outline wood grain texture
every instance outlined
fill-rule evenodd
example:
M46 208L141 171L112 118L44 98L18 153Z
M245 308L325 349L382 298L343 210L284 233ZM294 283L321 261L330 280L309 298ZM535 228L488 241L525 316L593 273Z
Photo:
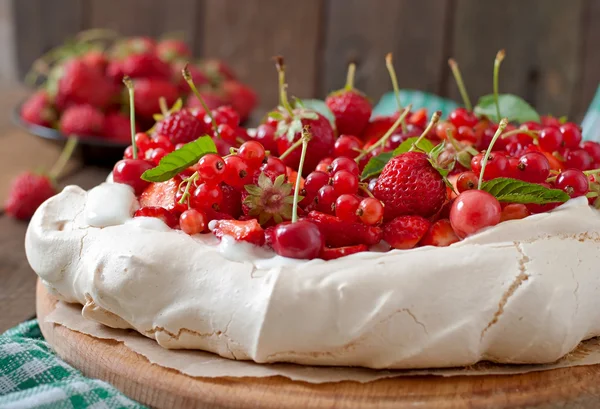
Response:
M30 68L33 62L44 53L73 36L83 28L83 2L79 0L11 0L12 2L15 24L15 33L18 74L22 78Z
M43 320L53 310L56 302L38 282L37 293L37 312L43 334L59 356L89 377L99 378L112 384L130 397L152 407L161 408L193 408L314 409L328 408L345 409L400 409L420 407L434 409L502 409L506 408L551 409L565 408L576 409L596 409L600 403L600 365L577 367L519 375L502 376L416 377L400 377L367 383L345 382L318 384L295 382L283 377L255 378L193 378L176 371L151 364L146 358L133 352L119 342L98 339Z
M14 81L17 79L16 64L15 36L15 22L13 10L13 3L7 0L0 2L0 81Z
M417 2L409 0L332 0L328 2L326 25L325 48L321 94L325 95L332 90L341 88L344 84L347 65L350 60L358 61L356 87L376 99L383 93L392 89L384 59L388 52L394 52L394 61L399 83L401 88L414 88L438 93L440 81L444 70L444 35L446 18L451 2L447 0L422 0Z
M507 55L500 72L500 91L504 93L516 93L535 105L541 114L551 113L558 116L568 114L576 99L575 92L580 61L580 50L581 32L580 21L584 0L563 1L559 0L507 0L500 2L487 2L476 0L457 0L453 30L452 51L462 70L471 98L475 104L478 97L492 92L492 68L496 51L505 48ZM456 100L460 98L454 81L450 79L447 93Z
M278 96L276 71L271 57L279 54L284 56L286 60L290 95L301 97L315 96L317 82L321 17L323 0L246 0L242 2L235 0L206 0L204 7L204 40L203 55L222 58L233 67L241 80L256 89L261 98L260 105L264 107L274 107L277 103Z
M587 4L583 11L582 22L583 35L582 54L582 63L580 81L572 114L573 120L580 121L588 108L596 91L600 85L600 15L600 1L596 0L587 0Z

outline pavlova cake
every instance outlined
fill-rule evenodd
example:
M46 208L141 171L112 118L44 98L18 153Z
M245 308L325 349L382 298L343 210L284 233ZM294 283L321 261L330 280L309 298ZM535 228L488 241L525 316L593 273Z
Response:
M399 106L396 114L371 119L370 101L353 87L353 65L345 88L331 94L326 101L328 112L319 112L287 99L283 61L278 59L280 105L257 129L241 129L237 113L228 107L195 111L173 109L162 114L151 133L132 133L132 142L106 182L88 191L72 185L44 203L35 214L27 231L26 248L29 262L49 291L63 301L83 304L82 316L114 328L132 328L167 348L201 349L232 359L317 365L343 365L376 368L415 368L465 366L484 360L502 363L545 363L557 360L586 339L600 335L600 221L597 174L600 163L600 144L582 141L578 125L539 115L518 96L493 94L482 98L473 110L454 62L450 61L466 104L440 122L440 114Z

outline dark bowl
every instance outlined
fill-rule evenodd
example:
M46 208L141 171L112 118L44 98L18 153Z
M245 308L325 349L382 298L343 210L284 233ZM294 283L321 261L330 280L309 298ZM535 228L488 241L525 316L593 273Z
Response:
M84 164L98 166L108 167L112 168L117 161L123 158L123 153L128 144L113 141L103 138L95 136L77 136L79 141L78 144ZM69 138L56 129L42 126L30 123L23 120L20 114L21 108L25 101L21 101L12 111L12 119L15 124L32 134L45 139L60 142L64 142Z

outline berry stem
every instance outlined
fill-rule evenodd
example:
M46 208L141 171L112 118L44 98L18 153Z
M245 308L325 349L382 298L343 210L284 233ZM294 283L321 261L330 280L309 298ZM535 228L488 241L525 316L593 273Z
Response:
M439 120L441 116L441 111L436 111L432 116L432 117L429 123L423 132L419 137L412 145L409 151L414 151L412 150L418 149L418 145L426 136L437 123Z
M493 81L493 89L494 99L496 107L497 119L501 118L501 114L500 109L498 95L499 97L499 88L498 84L499 80L499 69L502 62L505 56L505 50L500 50L497 54L494 62Z
M359 188L370 197L373 198L374 198L374 196L372 192L368 189L368 185L365 183L359 183Z
M53 166L48 174L48 176L51 180L56 181L60 175L65 166L68 162L72 155L78 143L78 139L74 137L70 137L67 141L57 161Z
M583 171L583 173L587 176L600 174L600 169L595 169L591 170ZM557 177L560 173L559 173L554 176L547 178L546 181L548 183L556 181Z
M301 138L292 144L284 153L279 156L279 159L283 160L303 143L303 139L301 136Z
M287 92L287 85L285 82L285 67L284 60L282 56L274 57L276 63L276 67L278 74L279 99L280 105L284 107L287 112L293 117L293 111L288 99Z
M485 169L487 165L488 160L491 153L494 145L506 127L508 123L507 118L503 118L499 123L498 128L491 141L485 154L481 164L481 168L477 190L481 190L483 182Z
M456 83L464 103L465 107L469 112L472 111L472 104L467 91L458 65L455 60L451 58L447 61L450 67Z
M184 192L179 202L179 204L185 204L188 199L190 195L190 189L192 184L198 179L199 175L198 171L196 171L188 178L182 181L186 183L186 186Z
M453 135L453 131L449 128L446 129L447 138L450 142L454 149L458 152L462 150L462 146L460 146L459 142L455 139Z
M525 134L530 136L535 139L537 139L539 135L540 132L538 131L527 130L521 129L514 129L516 130L509 131L503 134L502 133L501 139L504 139L516 134Z
M167 105L165 97L162 97L162 95L159 99L159 104L162 115L164 116L168 115L169 111L169 109Z
M299 199L300 185L302 177L301 178L302 173L307 150L308 143L312 137L310 130L310 126L306 125L303 129L301 140L302 146L302 150L298 170L298 175L296 180L294 194L293 198L292 219L292 223L295 223L298 219L298 213L297 211Z
M352 61L348 66L346 82L344 89L348 91L350 91L354 89L354 84L356 68L356 64Z
M374 150L380 146L383 146L400 125L412 108L412 103L406 107L402 113L395 122L388 130L375 144L371 145L368 149L361 152L361 154L356 157L355 160L358 163L366 156Z
M402 106L400 96L400 92L396 75L392 60L392 53L388 53L385 58L386 64L387 69L393 86L394 95L397 103L398 111L399 113L402 109ZM404 119L401 124L404 132L406 132L406 124Z
M215 133L219 139L221 138L216 121L211 111L197 89L193 81L193 79L189 70L188 64L187 62L182 70L182 74L185 80L188 84L194 94L200 102L205 112L211 120L212 125Z
M131 134L133 155L133 159L138 159L138 151L137 146L135 142L135 135L136 131L135 122L135 109L134 88L134 84L129 76L124 76L123 81L126 86L128 90L130 102L130 120Z

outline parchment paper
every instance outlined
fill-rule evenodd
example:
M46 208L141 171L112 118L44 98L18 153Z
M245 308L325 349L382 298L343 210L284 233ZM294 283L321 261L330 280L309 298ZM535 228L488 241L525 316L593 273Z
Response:
M313 383L321 383L345 381L354 381L363 383L389 377L427 375L445 376L521 374L531 372L576 366L600 364L600 338L594 338L580 344L577 349L553 364L537 365L502 365L484 362L469 367L438 369L416 370L375 370L363 368L335 367L316 367L291 364L258 364L251 361L238 361L226 359L210 353L199 351L164 349L153 340L145 337L132 330L123 330L113 329L82 317L81 306L58 302L55 309L46 317L46 321L64 326L72 330L103 339L109 339L122 342L133 351L147 358L151 363L176 370L191 377L259 377L282 376L292 380Z

